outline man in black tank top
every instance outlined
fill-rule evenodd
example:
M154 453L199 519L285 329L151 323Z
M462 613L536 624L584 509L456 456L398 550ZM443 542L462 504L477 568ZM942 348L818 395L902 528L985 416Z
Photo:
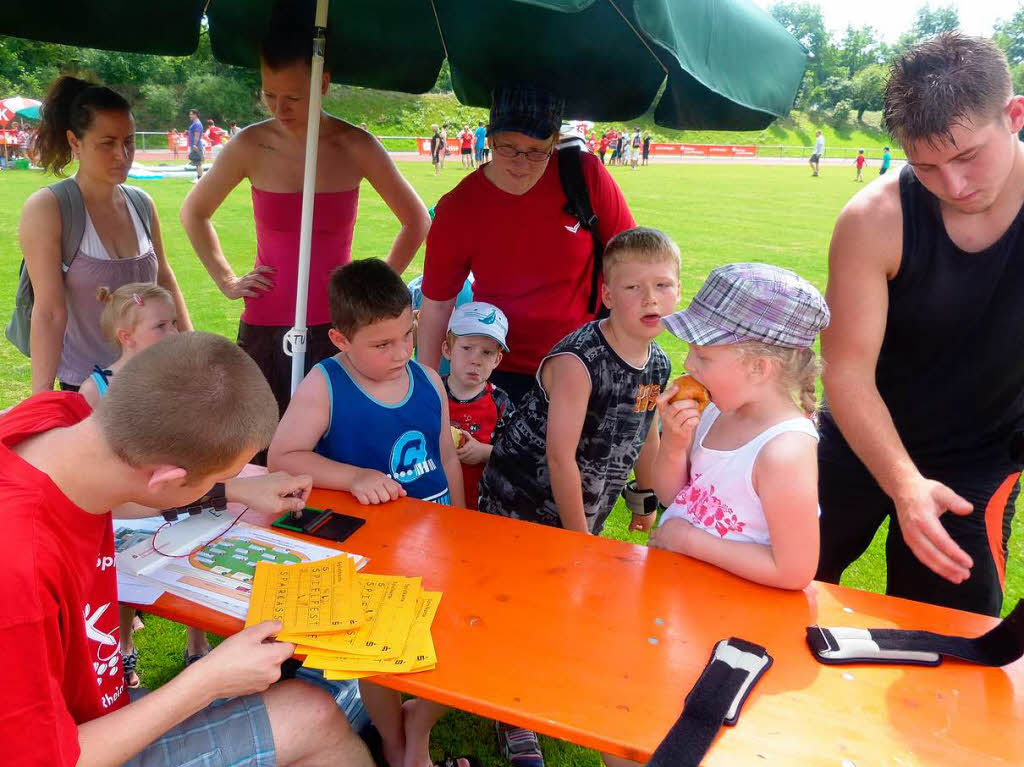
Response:
M837 582L844 569L866 549L884 518L891 518L886 546L888 594L994 615L1001 610L1007 545L1022 464L1012 445L1024 424L1024 147L1016 136L1024 125L1024 96L1013 96L1006 58L991 41L951 33L916 46L895 63L885 94L884 125L906 151L908 166L869 185L847 204L836 223L831 246L827 297L833 322L823 336L825 403L821 414L819 456L822 547L818 579Z

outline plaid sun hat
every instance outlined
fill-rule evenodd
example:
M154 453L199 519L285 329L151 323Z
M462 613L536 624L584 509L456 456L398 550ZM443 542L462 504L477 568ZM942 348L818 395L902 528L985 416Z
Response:
M492 103L487 131L490 134L506 131L521 133L536 139L548 139L560 128L565 100L548 91L528 84L518 83L500 86L492 92Z
M830 314L824 298L816 288L793 271L762 263L736 263L714 269L687 308L662 319L669 331L681 339L695 345L720 345L752 340L772 345L793 348L806 348L812 345L819 332L829 324Z

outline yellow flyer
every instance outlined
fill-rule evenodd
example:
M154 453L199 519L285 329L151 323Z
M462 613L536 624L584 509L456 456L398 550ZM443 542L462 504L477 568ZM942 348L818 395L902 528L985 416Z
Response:
M303 649L314 648L321 653L325 652L374 657L399 657L403 650L415 617L417 600L422 591L419 578L395 576L358 574L356 580L362 584L362 605L367 621L355 631L335 634L311 634L299 637L295 640Z
M423 592L417 603L416 617L402 655L395 658L375 658L333 654L309 653L303 665L307 667L323 669L327 678L334 679L359 678L368 674L389 673L407 673L435 668L437 660L430 632L431 627L441 596L441 592Z
M367 621L361 606L356 600L358 593L354 562L348 556L340 556L318 562L281 565L260 562L256 567L249 610L246 621L247 626L266 620L282 621L283 628L279 638L285 641L293 641L307 634L316 633L323 634L353 630Z

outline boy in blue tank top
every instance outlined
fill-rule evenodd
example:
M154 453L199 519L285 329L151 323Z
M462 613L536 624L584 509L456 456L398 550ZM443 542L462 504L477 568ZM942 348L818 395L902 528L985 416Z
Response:
M380 259L365 259L334 270L328 287L332 326L328 335L340 352L315 366L298 387L272 441L268 455L268 468L312 475L315 486L351 492L361 504L379 504L407 496L448 505L464 506L460 464L450 434L447 396L439 375L412 360L413 321L409 291L396 273Z
M447 394L439 375L412 360L413 324L410 292L398 275L380 259L365 259L338 268L331 274L328 287L332 326L328 335L340 352L315 366L295 391L267 452L271 472L289 467L296 473L311 475L316 487L349 491L363 504L385 503L406 495L443 504L464 506L461 466L450 431ZM403 702L399 693L360 679L360 692L366 709L382 737L382 749L388 765L429 764L429 732L447 708L425 699Z

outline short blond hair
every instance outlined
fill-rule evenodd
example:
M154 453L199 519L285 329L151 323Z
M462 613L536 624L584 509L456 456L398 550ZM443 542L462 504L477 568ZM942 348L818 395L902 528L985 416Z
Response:
M798 348L784 347L751 340L739 342L734 346L743 359L766 358L777 362L780 383L793 398L796 404L809 416L814 414L817 404L816 383L821 370L821 365L813 348Z
M613 266L626 262L653 263L674 263L678 272L680 262L680 250L673 240L660 230L648 227L634 227L617 234L609 240L604 249L602 261L602 268L606 281Z
M494 343L500 353L505 351L502 346L497 340L490 336L485 334L470 334L463 334L463 337L474 337L486 338ZM460 337L450 330L446 332L445 340L450 348L452 348Z
M173 306L173 298L170 292L155 283L128 283L112 291L104 285L97 290L97 300L104 304L100 319L100 326L104 337L110 344L122 348L117 335L119 329L133 329L138 322L139 309L149 301L164 300Z
M255 362L237 345L216 334L193 332L168 336L132 357L112 379L107 393L94 410L105 441L122 462L134 467L166 464L183 468L193 481L227 469L245 453L250 456L268 446L278 423L278 406L267 382Z

